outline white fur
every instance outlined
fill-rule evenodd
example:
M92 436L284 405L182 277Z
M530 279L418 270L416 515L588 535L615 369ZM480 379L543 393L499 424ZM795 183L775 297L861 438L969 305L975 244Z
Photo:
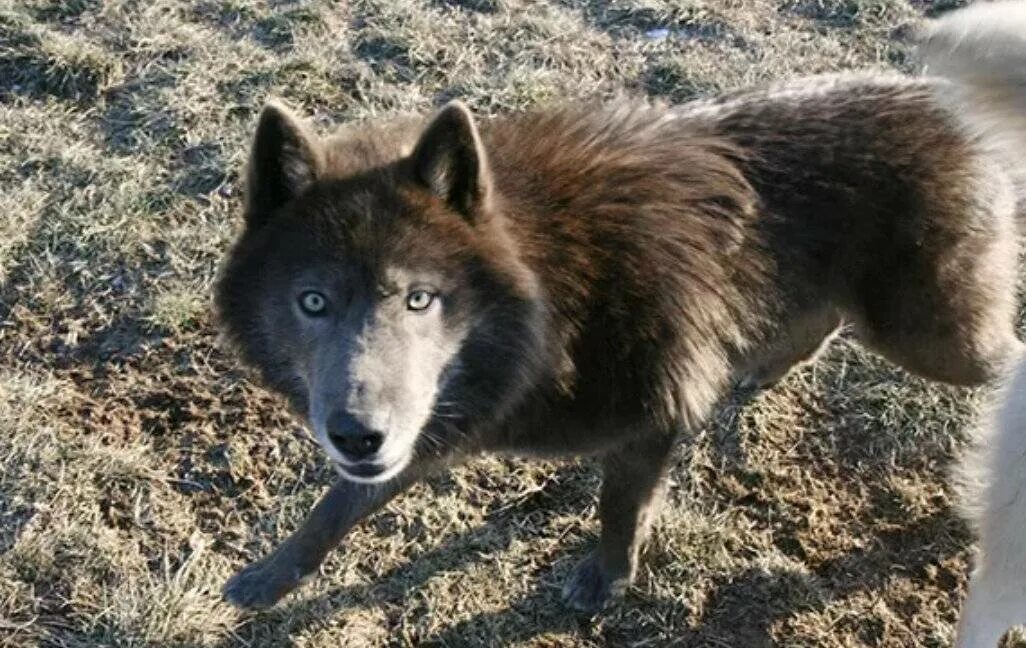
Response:
M1021 200L1026 198L1026 0L977 3L924 25L917 48L917 54L925 73L955 81L942 94L941 99L951 104L966 125L995 158L1003 164L1015 184Z
M994 402L983 419L972 447L956 475L961 491L963 509L980 536L975 569L970 580L969 595L962 612L956 645L961 648L995 648L1000 638L1011 626L1026 623L1026 356L1019 359L1007 383L995 396Z
M1010 377L983 418L974 447L955 476L960 483L963 509L979 535L979 549L955 643L960 648L994 648L1012 625L1026 624L1026 356L1010 359L1015 365ZM926 74L951 80L941 91L940 100L947 102L991 158L1010 175L1021 211L1026 211L1026 0L974 4L924 26L917 51Z

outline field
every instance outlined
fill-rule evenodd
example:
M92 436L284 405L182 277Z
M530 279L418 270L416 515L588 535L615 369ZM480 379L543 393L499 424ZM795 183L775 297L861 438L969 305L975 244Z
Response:
M892 0L442 0L276 1L0 0L0 646L527 646L898 646L948 646L964 588L973 538L956 513L945 474L964 446L981 393L927 385L863 351L850 336L838 341L824 360L746 402L738 398L680 447L670 499L635 586L623 604L592 620L573 615L560 605L560 582L597 537L594 515L597 472L590 462L558 464L485 459L419 486L356 530L310 583L270 612L243 615L219 601L219 587L238 567L263 554L295 528L334 475L301 426L220 348L208 314L210 285L239 221L240 170L257 111L266 97L281 96L325 131L333 124L431 108L459 96L483 115L571 97L633 92L681 101L770 79L851 68L909 68L908 25L958 4Z

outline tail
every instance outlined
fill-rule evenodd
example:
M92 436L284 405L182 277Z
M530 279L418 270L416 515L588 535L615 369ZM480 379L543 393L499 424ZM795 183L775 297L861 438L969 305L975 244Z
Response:
M948 79L955 84L952 99L957 102L956 110L965 117L967 124L1000 159L1016 184L1020 210L1026 208L1026 0L1007 0L997 2L977 3L924 25L919 35L917 53L926 73Z

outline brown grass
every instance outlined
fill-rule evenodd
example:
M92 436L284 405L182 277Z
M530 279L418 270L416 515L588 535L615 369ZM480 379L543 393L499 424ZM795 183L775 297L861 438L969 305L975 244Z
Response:
M323 126L408 110L427 110L457 95L484 114L561 98L614 93L626 88L679 101L772 78L847 68L907 66L902 27L923 13L959 4L905 0L551 0L448 0L270 1L0 0L0 646L367 646L389 644L579 646L942 646L948 644L963 590L971 537L953 511L944 473L962 446L977 396L912 379L842 339L827 358L746 404L735 404L681 448L672 497L627 603L594 620L574 617L559 604L559 582L595 539L593 466L485 460L420 486L359 528L323 567L322 575L270 613L243 616L218 601L218 587L243 563L263 554L296 525L331 479L331 471L282 404L246 380L216 346L207 311L210 281L238 220L238 174L256 112L266 96L283 96Z

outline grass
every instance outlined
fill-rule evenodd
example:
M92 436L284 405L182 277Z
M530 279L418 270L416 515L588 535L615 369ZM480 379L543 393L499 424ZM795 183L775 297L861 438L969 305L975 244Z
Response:
M218 587L242 564L263 554L297 525L333 475L298 423L219 349L209 319L209 283L239 221L239 172L257 111L267 96L284 97L321 127L405 111L425 111L457 95L483 114L564 98L634 91L681 101L774 78L848 68L907 68L908 48L901 38L911 20L959 3L904 0L551 0L184 1L0 0L0 646L267 646L488 645L549 646L947 646L963 593L972 538L954 512L944 473L963 446L979 395L914 380L843 338L825 359L745 404L732 404L680 448L670 501L627 603L592 621L571 615L558 603L561 580L595 540L595 469L589 462L552 464L486 459L417 487L356 530L309 585L268 613L246 616L218 602Z

